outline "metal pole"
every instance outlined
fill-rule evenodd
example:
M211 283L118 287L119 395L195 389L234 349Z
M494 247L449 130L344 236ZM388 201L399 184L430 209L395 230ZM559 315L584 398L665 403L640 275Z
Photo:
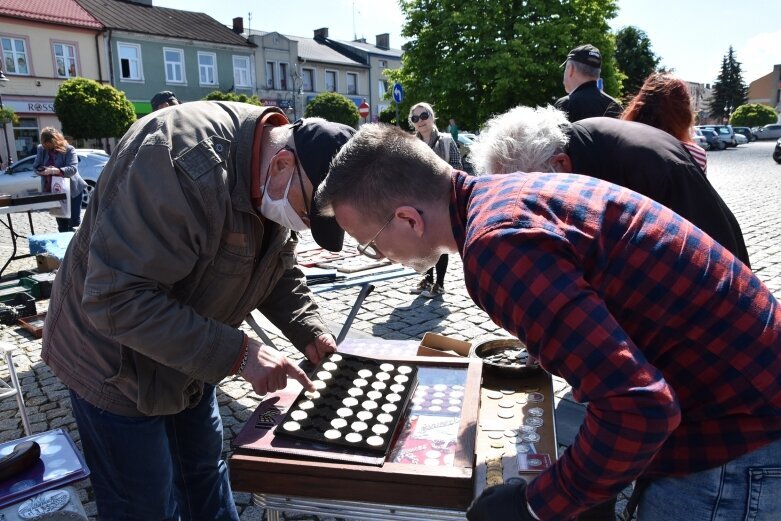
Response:
M11 157L10 148L7 131L7 123L4 119L3 124L3 130L4 136L7 155L7 161L6 168L10 167L14 163ZM2 97L0 94L0 112L4 112L4 106L2 101Z

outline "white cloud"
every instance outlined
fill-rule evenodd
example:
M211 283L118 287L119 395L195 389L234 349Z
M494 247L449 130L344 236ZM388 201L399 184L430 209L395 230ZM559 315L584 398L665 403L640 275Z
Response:
M737 58L742 64L743 79L747 84L771 72L775 64L781 64L781 30L778 31L758 34L748 39L744 47L736 51Z

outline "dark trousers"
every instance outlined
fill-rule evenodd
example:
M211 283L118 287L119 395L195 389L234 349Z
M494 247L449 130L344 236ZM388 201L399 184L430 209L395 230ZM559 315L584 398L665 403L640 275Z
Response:
M429 269L426 273L426 279L430 282L434 282L434 269L436 269L436 282L440 287L444 287L444 282L445 274L447 270L449 259L448 254L443 254L439 259L436 264L434 268Z

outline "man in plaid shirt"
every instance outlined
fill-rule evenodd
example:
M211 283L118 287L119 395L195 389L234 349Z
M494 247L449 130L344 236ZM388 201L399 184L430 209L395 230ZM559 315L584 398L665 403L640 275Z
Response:
M781 519L781 346L781 307L751 270L710 237L667 208L635 192L594 178L570 174L517 174L477 177L454 171L425 146L394 127L366 124L338 154L316 197L370 257L391 259L424 271L447 251L462 255L467 288L473 300L498 324L522 340L545 369L568 380L576 399L588 403L586 419L576 439L556 463L528 484L491 487L478 498L467 513L470 520L568 519L612 497L637 478L652 480L639 500L638 520L741 519L752 514L764 519Z

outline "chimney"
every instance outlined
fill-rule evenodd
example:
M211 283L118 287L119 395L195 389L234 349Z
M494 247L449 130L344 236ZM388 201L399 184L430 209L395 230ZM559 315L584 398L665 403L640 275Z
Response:
M322 27L324 28L315 29L314 32L314 38L317 39L323 39L328 38L329 34L329 31L327 27Z
M389 40L389 33L384 33L382 34L376 35L376 47L383 49L390 49Z
M244 32L243 23L243 17L237 17L233 18L233 29L232 27L233 32L237 34L241 34Z

